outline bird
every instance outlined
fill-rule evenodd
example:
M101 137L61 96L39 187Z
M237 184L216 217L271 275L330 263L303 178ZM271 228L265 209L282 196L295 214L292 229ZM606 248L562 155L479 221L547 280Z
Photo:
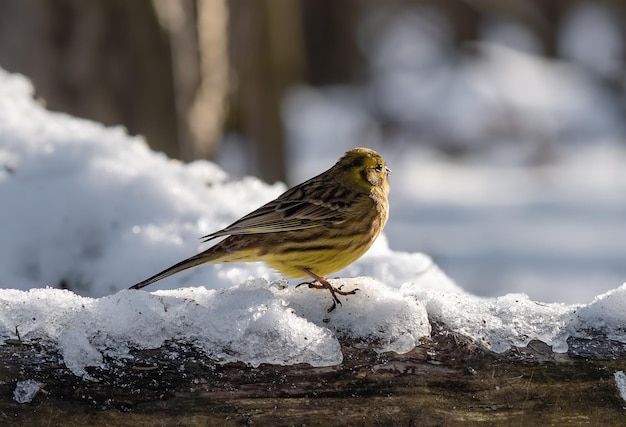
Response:
M325 276L340 270L356 261L369 249L386 224L389 214L388 194L390 169L386 165L382 156L372 149L357 147L348 151L328 170L304 182L289 189L281 195L222 229L200 238L205 242L221 237L226 237L211 247L172 266L128 288L138 289L182 271L206 263L247 262L263 261L287 277L313 279L295 286L307 285L311 288L329 290L332 297L332 306L326 311L331 312L341 302L337 295L353 295L358 289L345 291L332 285Z

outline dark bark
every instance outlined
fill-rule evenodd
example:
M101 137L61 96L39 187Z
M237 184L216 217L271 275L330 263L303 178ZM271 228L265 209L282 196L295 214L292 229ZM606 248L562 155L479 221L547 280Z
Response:
M461 424L514 425L622 425L625 402L621 399L614 380L614 371L626 369L626 345L599 337L593 340L569 339L569 353L556 355L546 344L536 341L523 348L515 348L503 354L495 354L466 338L450 331L445 326L434 324L432 337L407 354L376 353L370 343L342 342L344 360L341 365L329 367L262 365L256 368L240 363L219 364L197 351L191 343L170 343L158 349L133 351L134 360L107 360L108 368L88 368L89 373L98 381L84 380L71 374L55 351L41 343L11 343L0 347L3 363L0 369L0 418L4 425L206 425L456 425ZM12 399L16 381L32 379L46 384L30 404L19 404Z

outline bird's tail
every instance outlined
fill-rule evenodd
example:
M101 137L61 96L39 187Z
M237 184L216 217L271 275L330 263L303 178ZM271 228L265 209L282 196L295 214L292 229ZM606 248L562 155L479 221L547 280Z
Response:
M211 262L215 257L208 255L205 251L182 261L145 280L138 283L130 287L129 289L140 289L157 281L163 279L179 272L196 266L204 263Z

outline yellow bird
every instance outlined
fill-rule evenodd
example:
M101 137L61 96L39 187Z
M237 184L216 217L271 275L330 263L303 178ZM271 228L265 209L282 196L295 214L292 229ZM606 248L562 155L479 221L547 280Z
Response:
M225 236L226 238L208 249L176 264L130 288L139 289L161 279L195 266L206 263L245 262L263 261L283 274L295 278L312 278L313 282L304 282L312 288L329 289L333 299L332 311L341 302L336 295L354 294L357 289L345 291L333 286L324 276L342 269L360 258L370 247L383 229L389 215L388 198L390 169L386 167L384 159L375 151L365 148L355 148L348 151L334 166L317 176L288 190L274 200L246 215L227 227L201 238L206 241Z

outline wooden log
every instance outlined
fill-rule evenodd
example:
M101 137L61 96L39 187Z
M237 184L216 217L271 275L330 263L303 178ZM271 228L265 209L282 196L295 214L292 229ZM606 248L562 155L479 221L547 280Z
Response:
M367 425L403 426L470 425L624 425L626 403L620 396L614 377L615 371L626 370L626 345L599 337L586 340L569 338L569 353L557 354L542 342L534 341L524 348L514 348L503 354L496 354L439 324L433 324L433 336L407 354L377 353L369 342L342 341L344 360L339 366L318 367L302 364L289 366L269 365L254 367L241 363L222 364L207 357L190 343L169 343L158 349L132 351L132 356L124 360L105 358L106 368L87 368L96 381L86 380L73 375L64 365L58 353L44 343L23 343L12 341L0 347L0 424L9 426L38 425L130 425L134 426L153 425ZM12 398L17 382L31 379L45 384L30 403L18 403Z

